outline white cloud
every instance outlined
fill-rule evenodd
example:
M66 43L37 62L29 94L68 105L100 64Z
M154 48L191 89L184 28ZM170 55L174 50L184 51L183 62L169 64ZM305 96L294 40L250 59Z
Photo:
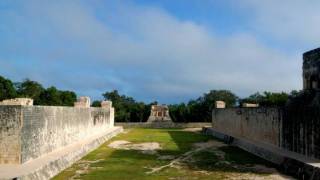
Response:
M309 47L314 46L318 46L320 42L320 18L319 20L320 14L319 8L320 6L320 1L316 0L281 0L283 1L273 0L260 1L256 0L247 0L236 3L240 6L240 3L245 6L255 20L257 22L253 24L259 31L271 34L280 39L297 43L302 43L309 44Z
M278 91L300 88L301 60L300 56L284 54L259 42L254 35L248 33L234 34L229 37L220 37L203 25L190 21L178 19L163 10L152 7L143 7L130 4L126 4L121 7L124 11L112 12L106 12L98 17L94 11L94 7L89 7L76 1L72 2L66 1L52 1L44 3L33 2L22 12L31 19L31 23L17 21L10 26L32 29L36 27L35 31L24 32L35 40L47 46L52 41L54 45L39 49L40 45L35 45L29 58L34 59L40 64L45 64L50 71L47 78L58 83L63 81L66 88L79 89L81 94L90 93L96 93L95 88L99 90L106 86L104 90L117 89L141 99L158 100L169 102L182 99L186 100L199 95L210 89L229 89L241 95L245 95L263 90ZM75 71L76 68L76 76L72 76L64 71ZM37 71L32 67L24 71ZM42 32L49 32L41 36L36 35ZM39 78L43 77L39 72Z

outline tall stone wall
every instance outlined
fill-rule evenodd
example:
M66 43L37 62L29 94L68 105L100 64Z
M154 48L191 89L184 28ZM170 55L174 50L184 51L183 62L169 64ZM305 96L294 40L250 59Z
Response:
M239 108L217 109L213 109L213 129L217 131L234 137L241 138L254 142L260 142L269 144L310 157L320 159L320 135L319 131L320 125L320 92L304 92L304 93L290 100L285 107L281 108Z
M64 147L75 142L77 142L90 137L96 134L101 133L112 127L114 122L113 117L113 108L83 108L65 107L43 106L0 106L0 134L0 163L11 164L23 163L36 158L53 151Z
M312 157L320 159L320 135L319 131L320 125L320 91L314 90L306 90L293 98L290 98L285 108L284 109L282 125L282 141L281 146L286 149L292 151Z
M213 120L212 122L212 126L216 131L224 133L235 137L247 139L248 140L262 142L277 146L281 145L280 144L280 135L281 113L280 109L274 108L229 108L225 109L214 109L212 116Z
M21 158L21 149L20 145L21 129L22 125L21 116L21 106L0 106L0 164L15 164L20 162Z

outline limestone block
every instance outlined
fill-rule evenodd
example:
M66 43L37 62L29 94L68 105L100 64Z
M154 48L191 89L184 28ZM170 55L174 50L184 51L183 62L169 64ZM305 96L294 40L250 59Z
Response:
M29 106L33 106L33 99L27 98L14 98L16 99L12 99L2 100L4 101L0 102L0 105L14 105Z
M223 101L216 101L215 103L215 107L218 108L225 108L226 107L226 103Z
M104 108L111 108L112 106L112 101L102 101L101 103L101 107Z
M242 107L252 108L259 107L259 104L251 103L244 103L243 102Z
M82 97L80 97L77 102L74 103L74 107L79 107L86 108L90 107L91 103L90 105L90 97L84 96Z
M114 122L115 114L115 110L112 106L110 109L110 127L114 127Z

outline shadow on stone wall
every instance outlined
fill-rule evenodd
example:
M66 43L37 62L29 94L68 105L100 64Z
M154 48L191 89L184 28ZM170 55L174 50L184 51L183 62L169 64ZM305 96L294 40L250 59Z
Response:
M309 156L310 157L320 158L320 135L319 131L320 127L320 92L315 90L306 90L294 97L290 98L283 110L282 131L281 146L286 149L292 151Z

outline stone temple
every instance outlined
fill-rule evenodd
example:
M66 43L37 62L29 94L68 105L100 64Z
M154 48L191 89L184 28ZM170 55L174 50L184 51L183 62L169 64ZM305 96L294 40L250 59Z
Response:
M152 105L151 108L151 112L147 122L151 123L152 122L170 122L172 121L170 116L169 113L169 107L166 105Z
M320 90L320 48L318 48L304 53L303 56L303 89L305 90L309 90L313 89L314 90Z

